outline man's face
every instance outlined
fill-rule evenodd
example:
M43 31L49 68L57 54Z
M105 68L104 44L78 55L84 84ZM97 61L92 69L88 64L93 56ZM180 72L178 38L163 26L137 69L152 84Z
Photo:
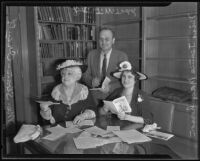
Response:
M100 32L100 36L99 43L101 48L103 52L107 52L111 49L113 44L114 44L115 38L114 40L113 35L111 31L109 30L103 30Z

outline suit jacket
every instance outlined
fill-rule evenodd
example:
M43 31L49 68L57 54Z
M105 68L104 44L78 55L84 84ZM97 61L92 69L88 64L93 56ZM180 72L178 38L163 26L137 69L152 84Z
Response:
M89 52L87 60L87 64L88 66L86 71L83 75L82 80L83 78L83 82L85 82L87 86L92 87L92 79L96 77L99 78L101 78L100 71L100 56L101 50L91 50L93 51ZM120 81L117 79L111 76L111 72L115 71L119 68L119 64L123 61L128 60L127 54L123 52L115 49L112 49L111 55L110 56L109 63L107 69L106 76L110 78L111 80L110 84L111 86L110 92L111 92L116 88L120 87L121 85Z

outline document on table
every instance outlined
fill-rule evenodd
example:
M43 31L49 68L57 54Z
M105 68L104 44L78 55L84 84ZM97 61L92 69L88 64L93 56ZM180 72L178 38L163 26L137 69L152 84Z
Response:
M168 140L175 135L166 133L163 132L155 131L151 131L147 133L144 134L150 137L158 138L159 139Z
M80 137L76 138L73 138L75 144L77 149L83 149L96 148L97 146L101 146L105 144L105 143L101 138L89 137Z
M107 138L107 139L99 137L85 136L80 136L76 138L73 138L75 144L77 149L83 149L96 148L98 146L103 146L104 144L115 143L122 142L122 140L118 137Z
M94 121L92 120L84 120L82 121L78 124L74 124L73 121L68 121L64 122L66 123L66 128L71 127L75 127L88 126L94 126Z
M52 133L48 135L47 135L44 137L42 138L44 139L53 141L58 139L63 136L67 133L76 133L81 131L83 131L75 127L69 128L65 128L59 125L58 125L54 127L52 127L48 129L46 129Z
M107 131L120 131L120 126L107 126Z
M132 130L125 130L117 131L113 131L113 133L122 139L122 141L129 143L127 144L142 142L147 142L152 140L152 139L141 133L134 129L130 129Z
M94 126L89 128L83 129L86 131L92 134L99 135L101 136L109 132L96 126Z

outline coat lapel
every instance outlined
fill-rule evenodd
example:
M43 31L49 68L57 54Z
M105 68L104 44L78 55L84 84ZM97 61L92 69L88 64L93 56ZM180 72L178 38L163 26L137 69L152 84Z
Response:
M100 72L100 50L97 51L97 55L96 59L97 57L96 61L93 62L97 65L96 66L97 72L96 70L97 77L101 78L99 77L101 77Z
M114 50L113 48L110 56L108 67L107 70L107 76L110 76L110 71L111 73L114 67L112 66L115 64L115 60L116 60L115 56L113 52L114 52Z

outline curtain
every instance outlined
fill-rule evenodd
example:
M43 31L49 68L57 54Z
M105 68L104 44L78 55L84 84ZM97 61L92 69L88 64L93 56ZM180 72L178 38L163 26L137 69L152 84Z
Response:
M13 65L13 61L18 54L19 42L20 42L19 27L19 8L14 10L13 9L11 14L11 10L8 6L6 9L6 25L5 44L5 55L4 60L5 58L4 71L4 87L5 95L4 100L5 106L5 122L6 130L7 134L15 132L15 119L16 121L15 108L14 88Z

